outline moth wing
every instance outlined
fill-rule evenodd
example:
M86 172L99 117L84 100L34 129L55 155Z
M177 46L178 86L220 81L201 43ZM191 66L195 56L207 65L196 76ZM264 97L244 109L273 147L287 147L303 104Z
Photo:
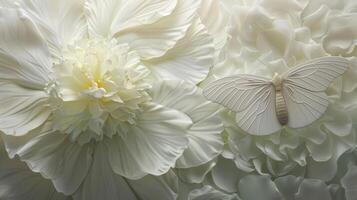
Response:
M208 99L227 107L236 113L236 121L239 127L251 134L258 135L267 135L277 131L281 128L281 126L276 116L275 105L275 88L269 79L251 75L238 75L220 79L209 84L203 91L204 96Z
M287 83L283 85L283 94L286 104L288 112L288 122L287 126L293 128L300 128L306 126L310 124L321 117L325 112L328 106L329 101L327 95L323 92L319 92L311 91L301 87Z
M346 71L348 67L350 62L346 59L341 57L331 56L329 57L324 57L315 59L311 61L298 66L289 71L285 74L283 76L284 83L288 83L292 85L304 88L311 91L320 92L324 92L328 88L332 81L341 75Z
M288 126L292 128L300 128L310 124L322 116L325 112L328 106L328 99L325 93L326 90L332 82L335 79L344 73L347 69L349 65L349 60L339 57L334 57L325 57L316 59L301 65L287 72L283 77L283 95L287 106L289 119Z

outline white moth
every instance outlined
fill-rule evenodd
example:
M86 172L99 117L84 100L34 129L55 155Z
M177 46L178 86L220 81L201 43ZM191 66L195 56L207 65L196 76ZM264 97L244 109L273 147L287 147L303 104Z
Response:
M227 77L214 81L204 88L203 93L206 98L227 107L236 113L236 122L242 129L251 134L256 135L268 135L279 130L284 126L292 128L300 128L310 124L322 116L327 109L329 101L325 92L333 80L343 74L347 69L349 65L349 60L339 57L322 57L311 61L293 68L282 75L275 74L272 80L259 76L243 74Z

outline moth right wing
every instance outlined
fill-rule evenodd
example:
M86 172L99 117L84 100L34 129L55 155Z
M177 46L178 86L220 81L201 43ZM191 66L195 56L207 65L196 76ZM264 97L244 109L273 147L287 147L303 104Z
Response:
M325 112L329 103L328 98L325 92L328 87L335 79L343 74L348 69L350 62L346 58L330 56L315 59L300 65L286 72L283 76L284 81L283 84L283 93L289 113L289 119L288 126L292 128L300 128L310 124L321 117Z
M277 131L281 128L281 126L277 118L275 108L275 89L271 81L265 78L251 75L235 75L237 76L226 77L210 83L203 91L204 96L211 101L218 103L228 108L236 113L236 121L239 127L250 134L257 135L268 135Z

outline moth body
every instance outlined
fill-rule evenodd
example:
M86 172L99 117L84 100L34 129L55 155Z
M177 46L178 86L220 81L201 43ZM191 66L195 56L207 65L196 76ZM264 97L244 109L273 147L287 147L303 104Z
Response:
M283 126L287 124L288 122L288 112L286 103L284 97L282 93L282 86L283 82L281 77L276 72L273 77L272 82L275 88L275 109L276 113L279 123Z

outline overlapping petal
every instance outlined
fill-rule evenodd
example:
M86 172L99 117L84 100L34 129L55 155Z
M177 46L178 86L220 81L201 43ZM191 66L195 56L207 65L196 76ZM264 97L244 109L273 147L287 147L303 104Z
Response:
M0 153L0 159L1 163L0 168L0 198L10 200L56 200L70 200L71 198L60 193L56 191L52 184L50 180L45 179L39 174L32 172L24 162L22 162L16 158L12 159L9 158L2 143L1 142Z
M213 67L214 61L214 45L212 37L208 33L205 27L197 17L188 30L184 38L178 41L177 44L164 55L158 58L151 59L144 62L149 66L152 71L153 75L160 79L171 80L184 80L196 84L205 79L208 74L209 70Z
M95 147L93 158L93 163L85 180L78 191L74 195L74 200L94 200L98 199L109 200L128 199L126 200L145 199L151 200L162 199L166 199L168 200L175 199L177 195L177 177L170 172L162 176L153 176L149 175L137 180L133 180L127 179L115 173L110 166L108 158L108 145L101 143Z
M188 140L186 135L192 123L191 119L185 114L171 108L152 103L147 105L143 113L140 114L135 126L128 127L129 131L114 137L108 141L109 149L109 160L114 171L118 174L131 179L138 179L147 174L157 175L161 175L167 172L170 168L174 166L175 162L182 154L188 144Z
M115 37L120 41L127 42L130 44L131 48L137 51L144 59L148 59L161 56L169 49L173 47L177 42L179 40L184 37L186 32L193 22L195 18L197 10L200 5L201 0L188 0L184 1L178 1L174 11L168 16L159 20L155 23L151 24L147 24L134 29L133 27L129 33L123 32L124 33L118 32Z
M70 0L33 0L29 1L25 0L22 0L17 3L27 16L29 16L34 22L40 31L42 35L46 41L49 47L51 53L54 58L60 59L62 56L62 49L67 46L71 44L85 35L87 30L86 22L84 16L84 0L78 0L74 1Z
M211 103L204 99L202 95L202 90L194 85L180 81L163 81L163 82L154 86L154 90L152 93L153 101L166 106L180 111L186 114L193 122L193 124L188 131L189 144L187 149L184 151L183 155L176 164L176 167L183 168L198 166L211 160L221 153L223 149L223 142L220 134L223 130L223 125L217 114L219 110L218 106Z
M26 135L20 137L3 135L6 148L12 158L13 157L18 154L21 160L26 162L32 171L41 173L46 179L51 179L57 191L61 192L67 195L70 195L78 189L84 178L86 176L92 161L92 149L91 145L87 145L81 146L75 143L71 143L68 139L65 134L58 133L53 131L50 123L47 123L42 126L33 130Z
M91 0L87 0L86 3L86 14L89 27L89 31L92 36L112 37L115 34L121 31L125 31L127 29L134 28L146 24L151 24L164 17L172 13L176 6L177 2L176 0L163 1L153 0L125 1L105 0L106 1Z
M0 109L0 128L5 134L14 135L23 135L42 124L48 118L50 111L46 105L47 97L45 88L50 78L50 73L51 61L49 56L49 52L45 43L40 36L31 19L26 16L18 10L12 9L1 8L0 13L0 26L3 27L0 32L0 103L3 105Z

